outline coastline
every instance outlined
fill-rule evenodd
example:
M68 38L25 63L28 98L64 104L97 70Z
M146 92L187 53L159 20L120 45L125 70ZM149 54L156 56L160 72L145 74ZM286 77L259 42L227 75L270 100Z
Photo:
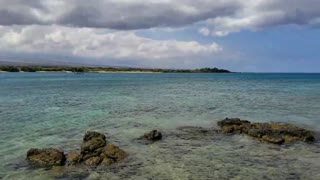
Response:
M160 72L144 71L91 71L86 73L100 73L104 74L109 73L126 73L131 74L129 73L136 74L143 74L158 73L162 73L164 72Z
M69 73L80 74L91 73L110 74L116 73L133 74L159 74L166 73L170 74L171 73L188 74L188 73L193 74L203 74L201 73L210 74L225 74L236 73L234 72L225 73L217 72L171 72L153 71L92 71L82 72L64 71L37 71L33 72L23 71L16 72L4 71L0 71L0 73Z
M13 72L50 72L75 73L79 74L86 73L231 73L231 71L223 69L213 68L190 69L165 69L145 68L124 68L102 67L63 67L65 66L50 67L42 66L44 67L38 66L40 67L34 66L0 66L0 71Z
M142 71L91 71L89 72L83 72L86 73L99 73L103 74L114 73L120 73L137 74L145 74L162 73L164 72L160 72L144 71L146 72ZM75 73L75 74L78 72L66 71L37 71L35 72L31 72L32 73ZM14 73L31 73L29 72L21 71L17 72L13 72ZM5 71L0 71L0 73L13 73L11 72Z

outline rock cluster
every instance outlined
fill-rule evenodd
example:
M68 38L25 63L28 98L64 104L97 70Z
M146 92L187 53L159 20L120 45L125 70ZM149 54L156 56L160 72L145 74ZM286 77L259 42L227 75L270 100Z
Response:
M88 131L84 136L83 141L81 145L81 149L80 153L75 151L69 152L66 157L63 152L53 148L37 149L30 149L27 153L27 159L34 165L43 167L46 166L61 166L65 164L70 165L74 165L82 163L89 166L110 165L114 163L122 160L127 157L128 154L117 146L114 145L106 141L105 135L101 133L92 131Z
M83 141L81 145L80 152L72 151L66 155L61 151L57 149L51 148L38 149L34 148L30 149L27 153L27 159L32 165L42 167L62 166L66 164L69 166L80 164L96 167L97 166L107 166L125 159L128 155L125 151L107 141L105 135L101 133L93 131L87 131L83 138ZM234 133L245 134L258 139L263 142L267 142L275 144L285 144L300 141L307 142L311 142L315 141L314 133L303 128L288 124L276 123L255 123L237 118L227 118L218 122L218 126L222 129L220 131L224 133L229 133L236 134ZM217 131L196 127L191 128L189 127L180 128L185 134L180 136L191 140L193 136L201 137L215 134ZM138 139L148 142L146 144L155 142L162 139L162 133L156 130L151 131L146 133ZM191 135L187 136L186 137L186 133Z
M274 123L252 123L246 120L241 120L238 118L227 118L218 122L218 126L220 126L223 133L241 133L246 134L252 137L257 138L261 141L266 142L277 144L283 144L290 143L298 141L311 142L315 141L315 138L312 132L303 128L288 124Z

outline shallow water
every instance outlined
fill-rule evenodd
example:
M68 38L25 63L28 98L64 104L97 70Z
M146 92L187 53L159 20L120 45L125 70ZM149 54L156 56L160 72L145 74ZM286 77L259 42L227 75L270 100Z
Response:
M293 123L320 132L320 74L91 74L77 75L65 73L0 73L0 179L121 179L125 178L138 179L320 179L320 147L318 142L314 144L298 143L293 145L279 146L261 143L249 137L239 135L229 136L213 133L202 133L191 126L198 126L208 128L216 128L216 121L228 117L237 117L254 121L272 121ZM48 169L30 169L24 160L26 151L32 147L56 147L68 151L79 148L83 134L88 130L96 130L108 134L108 139L128 152L130 156L126 161L107 168L89 169L60 168ZM135 138L152 129L160 129L164 135L163 141L148 145L137 142Z

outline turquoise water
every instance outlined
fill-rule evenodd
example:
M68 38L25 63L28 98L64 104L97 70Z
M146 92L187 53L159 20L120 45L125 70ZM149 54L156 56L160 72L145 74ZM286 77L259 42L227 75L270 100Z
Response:
M81 179L255 179L320 179L320 154L319 143L311 144L299 143L287 146L279 146L261 143L242 135L229 136L218 134L199 134L193 126L216 128L216 122L227 117L237 117L254 121L267 121L288 122L308 128L315 131L320 131L320 74L89 74L79 75L64 73L0 73L0 179ZM120 146L131 155L126 161L107 168L97 169L75 169L71 167L50 169L30 169L24 160L26 151L32 147L54 147L62 149L66 152L79 148L83 134L88 130L96 130L107 134L110 141ZM164 137L162 141L149 145L138 143L135 138L152 129L162 130Z

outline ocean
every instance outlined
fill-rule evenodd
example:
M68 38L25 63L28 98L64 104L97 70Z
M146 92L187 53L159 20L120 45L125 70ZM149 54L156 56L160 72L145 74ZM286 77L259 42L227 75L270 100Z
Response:
M320 179L320 143L309 144L301 142L282 146L263 143L244 135L211 134L202 136L193 131L194 127L217 128L217 121L229 117L236 117L254 122L282 122L294 124L318 132L320 131L320 74L252 73L208 74L138 74L112 73L108 74L90 73L80 75L69 73L0 73L0 179L278 179ZM125 161L106 168L91 169L71 168L35 169L28 166L25 160L26 151L31 148L55 147L68 152L74 149L79 150L83 135L87 130L94 130L107 134L108 140L128 152L129 156ZM147 145L139 143L135 139L154 128L160 130L163 135L163 140Z

